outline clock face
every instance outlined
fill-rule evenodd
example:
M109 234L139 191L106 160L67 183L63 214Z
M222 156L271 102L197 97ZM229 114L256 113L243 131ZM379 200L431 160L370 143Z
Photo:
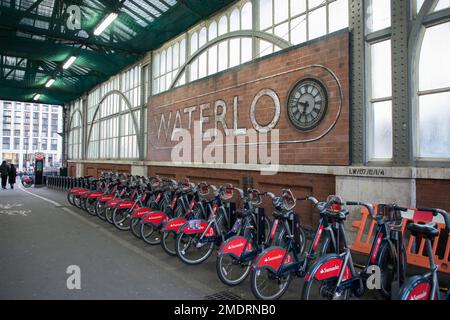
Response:
M288 97L287 108L288 117L290 121L294 126L296 128L302 131L308 131L313 129L318 125L319 125L326 113L327 107L327 93L325 88L319 80L307 78L309 79L303 79L298 82L291 91Z

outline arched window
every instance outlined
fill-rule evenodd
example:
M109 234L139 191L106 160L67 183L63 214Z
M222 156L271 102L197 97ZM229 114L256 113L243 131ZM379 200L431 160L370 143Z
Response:
M81 113L80 114L81 109L81 103L78 99L71 107L71 114L69 131L68 142L68 159L73 160L81 159L82 153L82 129L83 131Z
M450 28L450 22L447 22L426 28L420 52L419 61L418 88L418 107L417 111L418 129L418 158L450 158L450 62L450 44L449 40Z

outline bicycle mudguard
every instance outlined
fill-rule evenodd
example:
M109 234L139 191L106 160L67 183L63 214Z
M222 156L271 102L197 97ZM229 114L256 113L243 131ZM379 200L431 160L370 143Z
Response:
M208 221L204 220L196 219L192 220L190 220L186 222L184 226L183 225L179 231L179 232L183 232L186 234L201 234L205 232L205 236L208 237L212 237L216 235L214 228L210 227L206 232L206 230L208 226Z
M99 191L95 191L97 192L92 192L88 197L92 199L96 199L102 196L103 196L104 193Z
M244 251L249 251L253 250L253 246L251 242L246 238L242 236L234 236L225 241L221 246L219 250L218 255L230 255L237 259L242 255Z
M185 218L174 218L170 220L169 220L165 226L164 225L163 231L173 231L178 234L181 228L187 221L187 219Z
M411 277L406 280L400 291L399 296L399 300L430 300L430 294L432 285L429 279L425 278L422 276L417 275ZM437 299L437 297L434 298Z
M123 201L119 203L118 202L117 208L120 209L129 209L133 207L134 203L134 201L130 201L126 200L128 201Z
M87 190L85 191L79 192L78 195L79 196L83 198L88 198L88 197L91 193L91 191Z
M114 199L114 195L113 195L107 194L109 195L105 195L99 198L98 201L102 202L106 202L110 201Z
M142 222L143 223L150 223L156 226L159 226L164 222L168 221L168 216L164 213L160 211L154 211L145 216L145 217Z
M113 199L111 200L106 203L106 207L111 208L112 208L116 207L119 202L124 201L121 199Z
M75 188L71 188L69 191L69 193L76 193L80 191L87 191L87 189L85 188L77 187L73 187Z
M343 265L344 259L340 256L336 254L329 254L320 258L311 268L308 272L305 278L305 281L310 281L312 277L320 281L335 277L338 277L341 271ZM343 281L350 279L352 277L350 269L347 264L342 280Z
M268 248L261 253L253 265L253 269L268 269L272 271L272 272L276 272L280 268L284 258L286 254L286 249L282 247L277 246L273 246ZM293 261L292 255L288 254L284 261L284 265L285 265Z
M78 196L82 195L82 194L90 191L87 189L80 189L76 191L75 191L72 193L73 195Z
M131 217L132 218L142 218L146 215L151 213L154 211L150 208L144 207L145 208L141 208L135 209Z

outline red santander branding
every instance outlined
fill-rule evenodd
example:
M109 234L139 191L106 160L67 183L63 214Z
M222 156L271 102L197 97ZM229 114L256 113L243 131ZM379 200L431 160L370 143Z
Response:
M286 264L292 262L292 258L290 255L286 255L286 250L281 248L274 248L274 249L267 251L264 255L260 257L257 266L260 267L265 266L269 266L275 270L276 270L280 267L284 257L286 256L286 259L284 260L284 264Z
M244 247L246 246L245 251L247 251L252 250L252 246L250 242L244 237L236 237L238 238L233 238L228 241L221 252L223 254L227 253L231 253L237 256L238 258L244 251Z
M165 229L167 231L174 231L177 233L178 233L181 227L185 224L187 220L184 218L176 218L171 220L166 224Z
M372 253L370 260L371 263L374 264L376 263L376 260L378 253L380 247L383 239L383 234L380 232L377 237L376 240L375 246Z
M324 227L322 224L321 224L314 240L313 246L313 250L315 250L321 237Z
M158 225L167 220L167 215L162 212L155 212L148 215L144 218L144 222L148 222L154 224L154 225Z
M410 293L407 299L408 300L428 300L430 295L431 288L430 284L426 283L422 283L418 285L410 292Z
M315 274L315 277L318 281L334 277L338 277L340 273L342 268L343 260L336 258L327 261L320 266L318 270ZM348 266L346 266L346 270L344 271L343 280L347 280L347 279L351 278L351 274L350 270Z

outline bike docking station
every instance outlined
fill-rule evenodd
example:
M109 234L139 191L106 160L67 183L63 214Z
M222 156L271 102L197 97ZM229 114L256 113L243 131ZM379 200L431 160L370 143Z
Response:
M40 152L36 152L35 155L34 171L35 175L34 187L38 188L45 187L43 174L44 162L44 154Z

